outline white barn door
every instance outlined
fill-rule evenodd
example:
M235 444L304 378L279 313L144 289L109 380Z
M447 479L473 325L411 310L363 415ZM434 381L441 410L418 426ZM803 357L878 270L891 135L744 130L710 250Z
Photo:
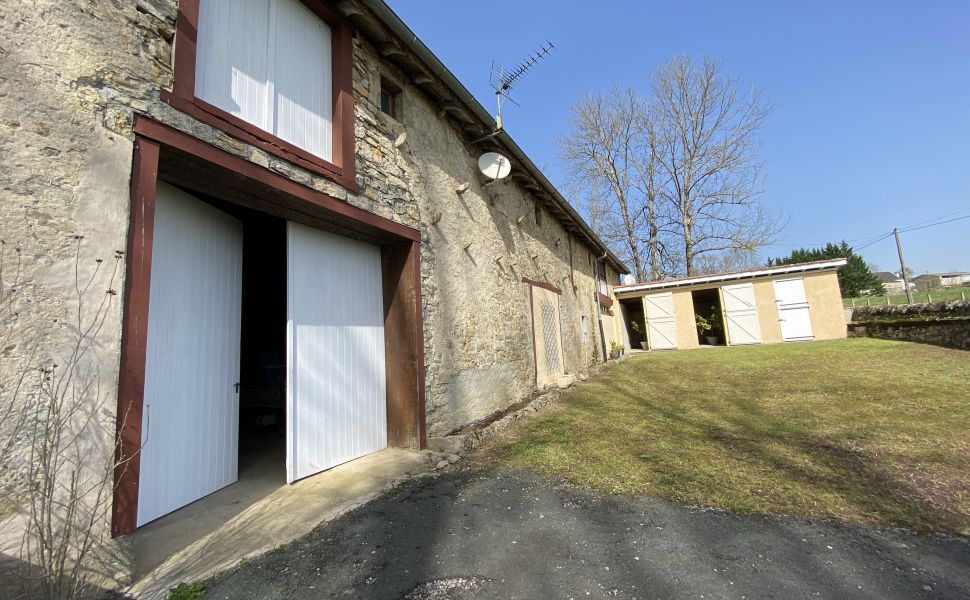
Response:
M239 380L239 362L242 248L242 224L235 218L161 181L157 187L152 257L137 519L140 526L230 484L237 480L238 436L238 398L234 386Z
M672 292L663 293L644 296L644 305L650 350L671 349L677 348L676 320Z
M387 447L385 360L381 255L378 247L289 222L287 236L287 480L291 482Z
M721 295L725 313L729 341L731 345L761 344L762 338L756 300L752 283L745 283L725 286L721 287Z
M782 337L783 341L789 341L810 340L814 338L811 322L808 302L806 297L802 277L793 279L779 280L774 281L774 288Z

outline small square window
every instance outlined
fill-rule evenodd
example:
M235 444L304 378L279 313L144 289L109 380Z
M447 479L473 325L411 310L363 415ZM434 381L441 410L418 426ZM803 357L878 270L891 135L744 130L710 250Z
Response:
M402 94L400 88L388 80L381 78L380 89L380 108L382 112L397 120L401 121L401 100Z

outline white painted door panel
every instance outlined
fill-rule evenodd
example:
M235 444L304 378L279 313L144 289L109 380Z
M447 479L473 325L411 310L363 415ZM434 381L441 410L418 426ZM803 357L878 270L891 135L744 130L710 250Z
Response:
M199 7L195 92L197 97L300 148L327 160L332 160L332 29L300 0L202 0Z
M269 24L271 13L269 0L201 0L199 8L195 92L197 97L268 132L272 132L272 92L268 49L271 43Z
M783 341L810 340L814 338L810 315L810 308L805 294L803 279L797 278L793 279L779 280L774 281L774 288L782 337Z
M752 283L727 285L721 288L721 295L725 313L730 345L737 345L758 344L762 342L757 304Z
M274 77L272 83L275 94L274 133L284 140L325 159L332 160L332 124L331 29L299 0L276 0L275 36Z
M234 482L237 477L238 437L238 397L233 386L239 379L240 320L242 251L242 226L238 220L176 188L159 181L157 188L152 257L137 524L141 525Z
M287 249L287 479L291 482L383 448L387 446L385 360L380 248L297 224L289 221Z
M648 334L649 346L651 350L670 349L677 348L676 320L672 292L644 296L644 305Z

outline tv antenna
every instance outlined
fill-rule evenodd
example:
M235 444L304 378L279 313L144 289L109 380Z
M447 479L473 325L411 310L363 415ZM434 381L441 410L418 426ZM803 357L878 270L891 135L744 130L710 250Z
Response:
M495 92L497 104L496 125L496 130L485 138L491 137L503 130L502 109L503 100L507 100L517 105L519 104L511 97L510 92L514 85L520 81L525 75L535 68L537 64L550 54L555 47L553 43L547 40L540 48L518 63L509 71L493 60L491 66L490 83Z

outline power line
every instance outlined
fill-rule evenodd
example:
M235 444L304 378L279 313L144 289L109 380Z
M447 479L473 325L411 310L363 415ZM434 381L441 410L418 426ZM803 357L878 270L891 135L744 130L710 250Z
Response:
M965 219L970 218L970 215L967 215L937 222L932 222L946 217L970 211L970 207L925 220L904 228L899 229L900 233L931 227ZM845 240L846 242L863 241L868 242L853 250L861 250L893 235L893 231L877 234L871 236ZM766 244L765 247L790 247L801 248L815 246L823 246L830 242L823 243L780 244Z
M915 227L927 223L962 213L966 212L970 212L970 208L965 208L949 213L940 216L916 223L906 227ZM907 229L904 226L903 230Z
M852 250L859 251L883 240L895 234L891 231L875 240Z
M901 232L905 232L917 230L944 224L965 219L970 218L970 215L966 215L964 216L955 218L926 225L918 226L914 226L900 230Z

